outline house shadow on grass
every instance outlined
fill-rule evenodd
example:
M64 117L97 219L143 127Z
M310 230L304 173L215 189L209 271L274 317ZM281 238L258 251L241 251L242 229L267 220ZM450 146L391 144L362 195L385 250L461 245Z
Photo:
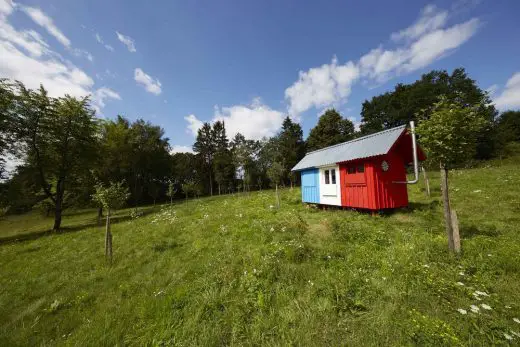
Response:
M13 235L8 237L0 238L0 245L5 243L16 242L20 242L38 239L39 238L52 235L60 235L80 231L84 229L96 227L104 228L106 220L105 216L100 224L97 223L97 218L90 218L86 220L82 223L74 226L62 227L59 232L54 232L50 230L41 230L28 233ZM111 217L111 225L117 224L129 220L133 218L128 214L127 215L117 216ZM140 217L148 215L158 211L152 207L153 208L141 209L140 212Z

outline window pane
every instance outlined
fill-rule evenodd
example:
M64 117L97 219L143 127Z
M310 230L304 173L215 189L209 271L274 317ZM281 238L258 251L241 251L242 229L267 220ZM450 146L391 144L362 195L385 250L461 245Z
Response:
M329 170L325 170L324 174L325 178L325 184L329 184L330 183L329 178Z
M357 166L357 172L359 173L363 173L364 171L364 164L361 164Z
M349 167L348 169L348 173L350 174L354 174L356 170L355 171L355 167Z
M336 184L336 180L335 169L332 169L331 172L331 180L332 184Z

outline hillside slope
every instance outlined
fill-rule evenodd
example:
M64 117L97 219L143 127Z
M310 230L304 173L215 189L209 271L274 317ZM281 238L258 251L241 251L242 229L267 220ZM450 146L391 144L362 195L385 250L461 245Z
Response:
M512 161L454 172L451 177L452 202L460 218L463 254L459 257L448 254L436 174L432 179L433 197L428 199L422 191L422 183L409 188L412 203L409 209L382 216L339 210L321 210L301 205L299 189L282 191L282 208L277 211L269 207L274 203L273 191L208 198L163 207L159 212L121 221L113 226L115 263L111 268L105 265L103 255L104 231L95 227L13 243L0 244L0 345L54 344L63 345L212 345L233 344L256 345L410 345L518 343L520 329L520 166ZM1 221L0 234L13 232L14 224ZM88 218L93 222L95 214L93 210Z

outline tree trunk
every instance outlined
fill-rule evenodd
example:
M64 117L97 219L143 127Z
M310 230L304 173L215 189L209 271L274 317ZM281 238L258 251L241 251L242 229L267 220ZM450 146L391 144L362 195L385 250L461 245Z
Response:
M102 207L98 207L97 222L98 226L101 226L101 223L103 215L102 212L103 212L103 208Z
M107 212L106 223L105 246L105 256L107 261L111 264L112 262L112 235L110 229L110 210L109 208Z
M172 205L173 201L173 196L171 196L170 199L170 205Z
M211 169L210 170L209 178L210 188L210 196L214 195L213 194L213 184L212 180L213 182L212 178Z
M453 231L454 249L455 253L460 253L461 249L458 218L455 210L451 210L451 220Z
M222 184L218 183L218 191L219 197L221 194L221 185Z
M275 185L276 197L276 204L278 210L280 207L280 200L278 188L278 184Z
M453 228L451 218L451 210L449 198L449 193L448 188L449 190L448 179L448 170L445 166L441 165L440 172L441 170L441 188L443 200L444 213L446 232L447 233L449 250L454 252Z
M56 191L55 212L55 218L54 220L53 231L58 232L60 229L62 217L62 208L64 191L63 190L63 180L59 178L56 187Z
M427 195L429 198L431 194L430 190L429 179L426 171L424 167L422 165L421 168L423 174L424 182L425 180L426 190Z

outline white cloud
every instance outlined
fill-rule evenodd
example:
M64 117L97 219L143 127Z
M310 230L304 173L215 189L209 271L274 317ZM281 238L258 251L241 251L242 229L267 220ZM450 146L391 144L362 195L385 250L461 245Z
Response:
M86 50L78 49L73 49L72 52L72 54L79 57L83 56L84 57L90 61L92 62L94 59L93 55L87 51Z
M50 96L58 97L67 94L77 97L81 97L91 94L94 82L90 76L70 62L64 59L50 47L36 31L30 30L19 30L10 25L9 18L15 8L11 1L0 0L0 76L21 81L27 87L32 89L39 88L40 84L46 88ZM105 98L113 98L115 96L102 88L94 93L93 99L97 96L101 102L92 106L103 107ZM89 59L89 52L71 48L67 50L72 54L84 55ZM44 15L46 19L44 23L52 23L51 19Z
M181 153L195 153L192 148L193 147L181 145L173 145L171 149L170 154Z
M113 90L109 88L105 87L102 87L93 92L91 98L93 108L95 109L97 114L101 114L101 109L104 108L106 99L110 99L121 100L121 98L119 94Z
M504 89L494 100L496 106L499 110L503 111L511 109L520 109L520 72L515 72L512 77L508 80Z
M187 131L187 133L191 133L196 138L198 129L202 127L203 123L193 114L190 115L183 118L188 122Z
M427 5L421 12L421 16L414 24L407 28L395 33L391 34L391 39L395 41L407 40L411 40L416 39L426 33L437 29L444 26L448 18L448 11L438 11L435 5Z
M120 41L125 45L130 52L136 52L135 43L135 41L130 37L122 34L116 31L117 36Z
M36 23L47 30L47 32L57 39L60 43L64 45L65 47L70 48L71 44L70 40L58 29L51 18L44 13L44 12L37 8L26 6L20 5L20 9L24 12Z
M134 72L134 78L137 83L143 85L147 91L156 95L158 95L162 93L161 85L160 81L157 79L155 79L147 74L141 69L140 68L136 68Z
M285 97L289 102L289 112L292 116L297 117L301 113L313 107L319 108L329 106L343 100L349 96L352 85L359 75L359 71L355 64L350 61L343 65L339 64L335 56L330 64L325 64L319 67L309 69L307 72L300 71L298 80L291 86L285 90Z
M96 41L102 45L109 51L113 52L114 50L114 48L110 45L105 43L99 33L96 33L95 35Z
M238 131L248 139L260 140L264 137L269 137L274 135L280 128L284 119L284 115L281 111L274 110L261 102L260 98L255 98L250 105L236 105L228 107L220 107L216 106L214 115L210 123L218 121L224 121L228 135L231 139ZM194 115L190 115L184 118L188 123L187 131L194 136L197 136L197 131L204 123Z
M360 80L366 83L381 83L393 77L421 69L450 53L464 43L476 33L480 25L479 18L473 18L465 22L446 28L450 13L438 9L432 5L428 5L422 10L418 20L410 26L400 31L391 34L391 39L397 46L391 49L384 49L382 45L370 51L361 57L357 63L350 61L342 65L338 65L337 58L333 59L331 64L327 64L304 71L300 71L298 80L285 91L285 97L288 102L289 112L294 118L313 107L319 109L339 105L346 102L353 84Z

